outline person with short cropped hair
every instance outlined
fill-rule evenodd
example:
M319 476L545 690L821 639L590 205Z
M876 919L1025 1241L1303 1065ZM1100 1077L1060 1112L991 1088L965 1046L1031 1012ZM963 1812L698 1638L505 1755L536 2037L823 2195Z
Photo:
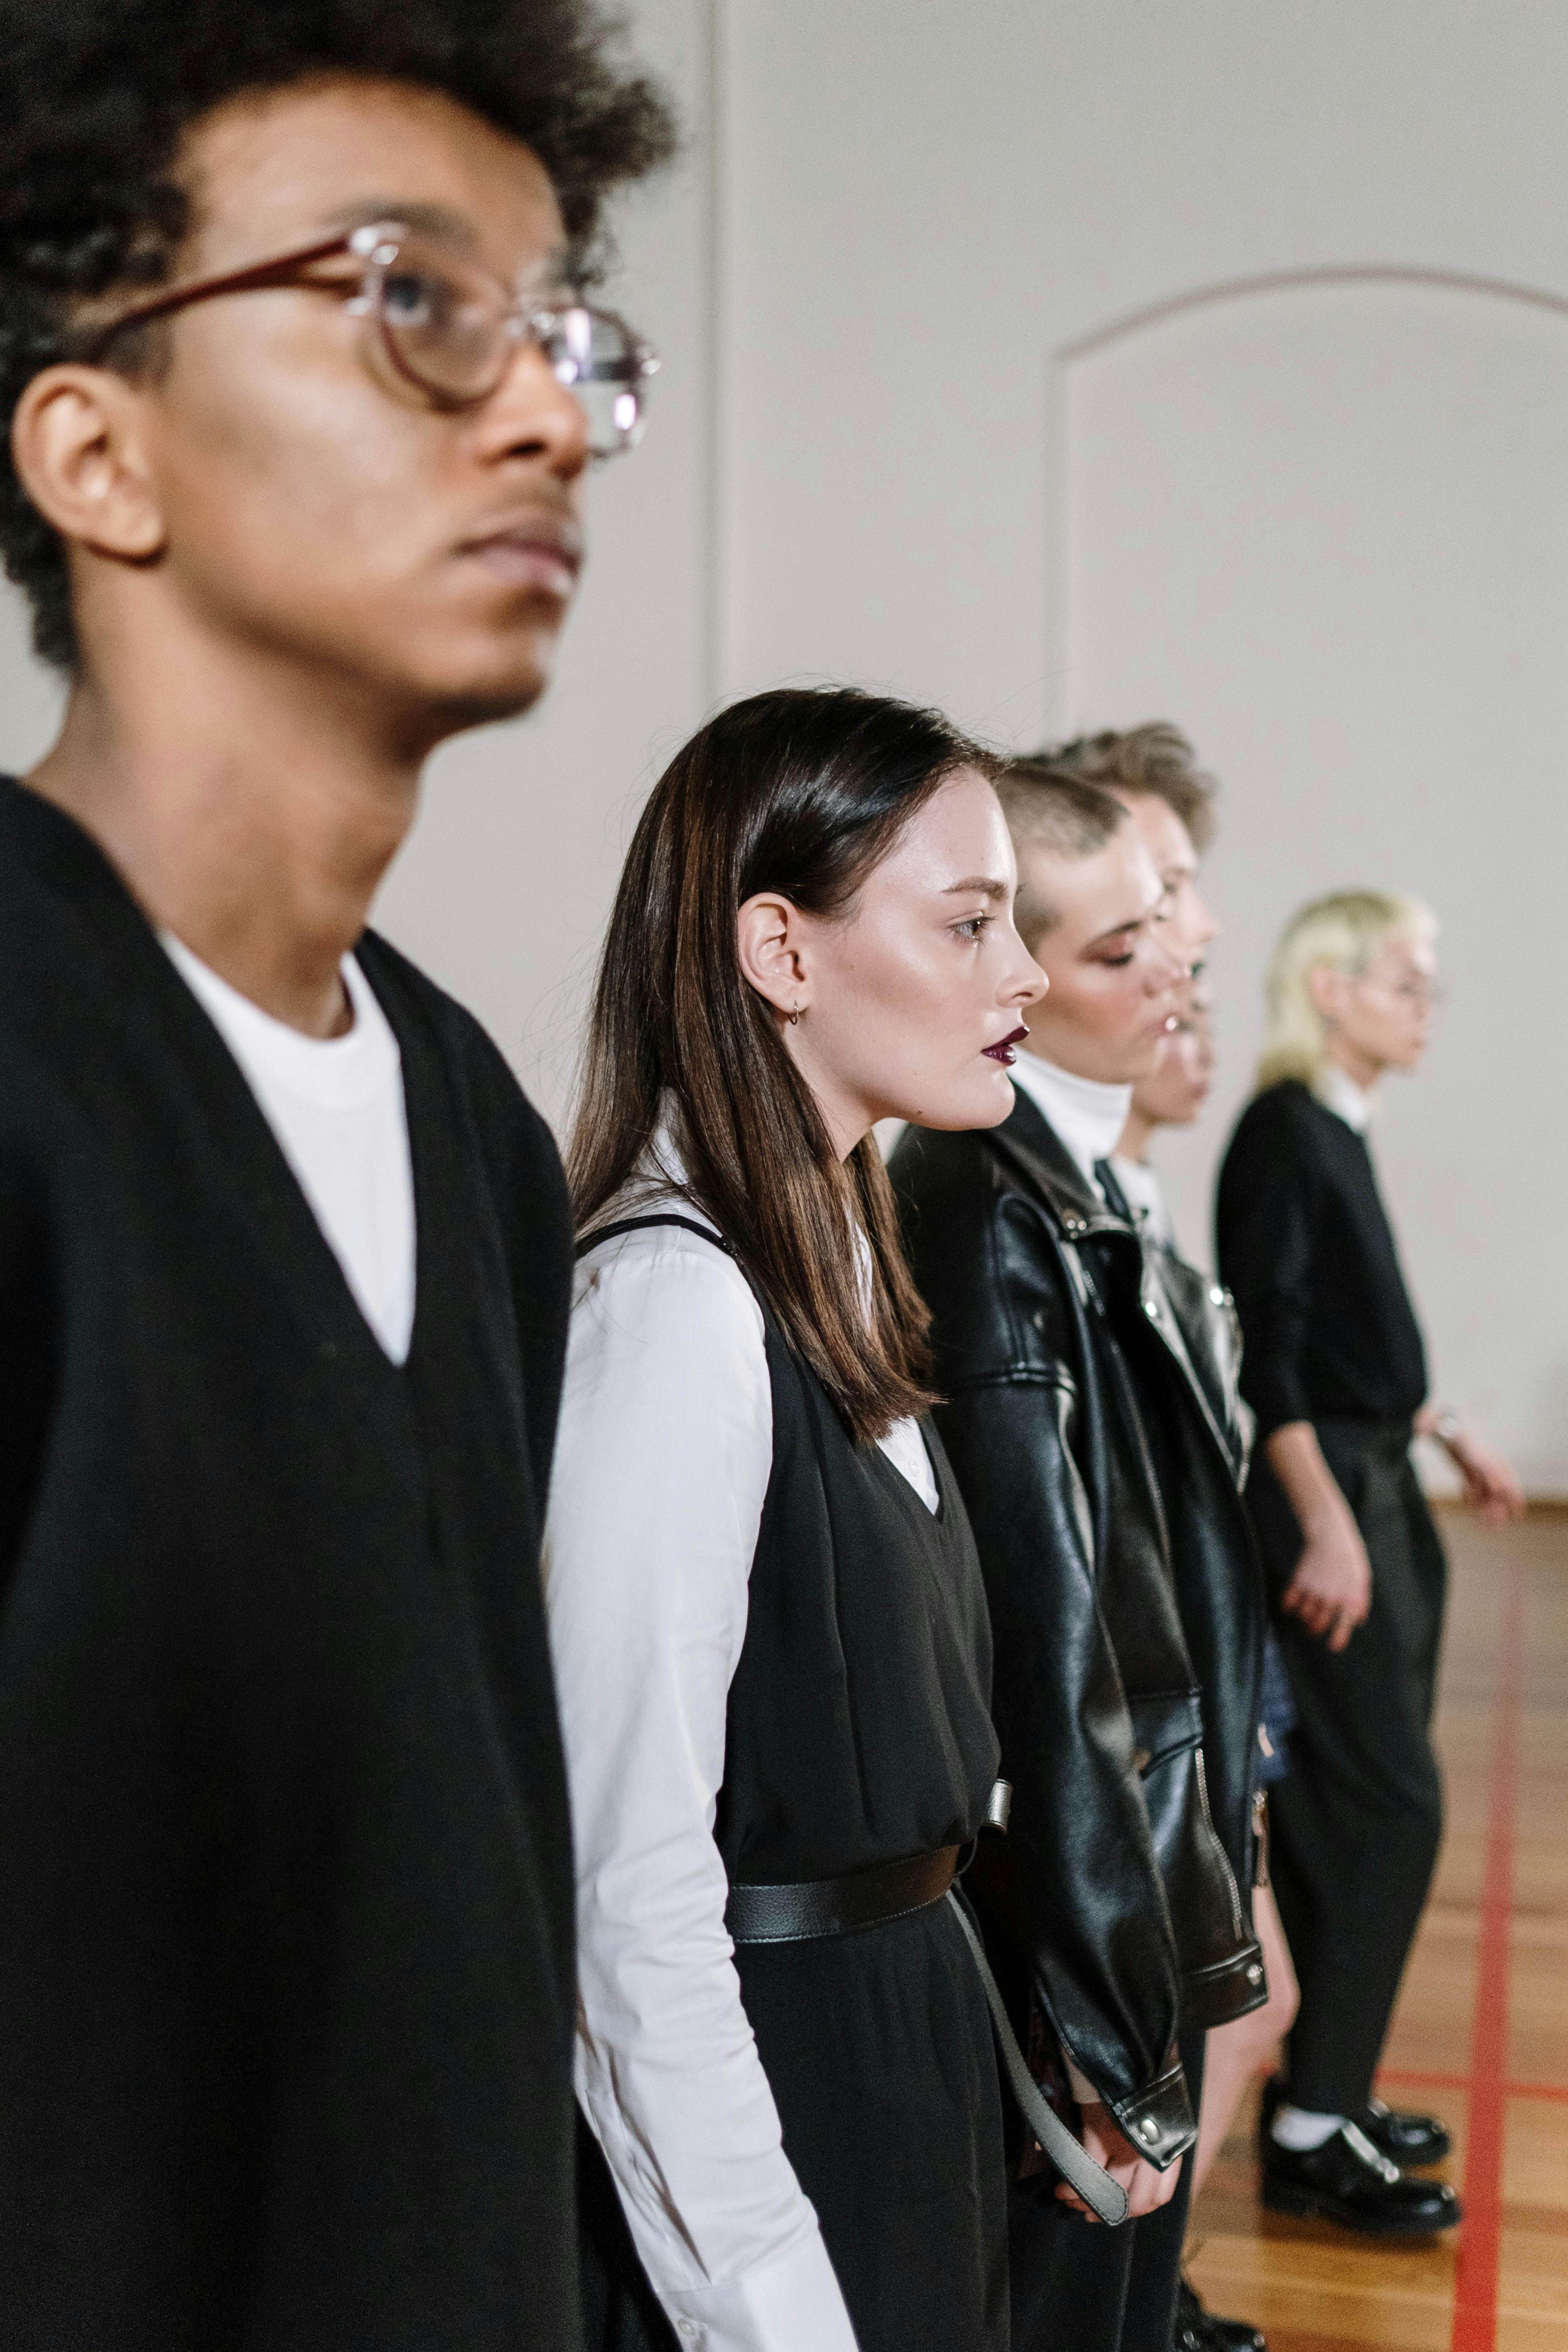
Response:
M1133 1084L1157 1063L1194 960L1165 917L1166 886L1120 800L1046 756L1012 762L1000 785L1019 862L1018 924L1050 981L1016 1069L1013 1117L982 1137L908 1131L890 1162L915 1276L934 1314L940 1425L974 1522L996 1635L996 1719L1015 1806L1007 1849L976 1865L988 1920L1034 2044L1089 2147L1128 2181L1133 2219L1114 2233L1085 2223L1071 2193L1024 2147L1010 2204L1016 2352L1170 2352L1205 2028L1265 1999L1264 1969L1250 1925L1251 1790L1260 1596L1237 1490L1244 1462L1228 1322L1213 1286L1143 1247L1106 1163L1125 1125Z
M1445 1444L1482 1517L1498 1525L1523 1507L1517 1482L1502 1457L1428 1398L1426 1354L1365 1139L1377 1087L1389 1070L1414 1070L1425 1051L1436 996L1436 919L1414 898L1363 889L1314 901L1288 924L1269 969L1268 1024L1255 1095L1234 1131L1220 1175L1215 1216L1220 1269L1234 1294L1245 1339L1242 1388L1257 1417L1258 1444L1248 1493L1298 1714L1289 1773L1273 1791L1275 1890L1300 1986L1286 2078L1265 2099L1262 2140L1265 2204L1377 2234L1428 2235L1454 2225L1460 2210L1450 2188L1401 2171L1445 2154L1448 2137L1436 2119L1390 2112L1373 2095L1374 2073L1443 1828L1441 1784L1429 1738L1447 1582L1443 1549L1409 1456L1416 1433Z
M572 1255L566 1191L551 1135L477 1024L365 925L374 893L413 820L426 754L467 727L524 711L543 691L579 567L588 462L636 439L651 353L584 297L607 195L669 150L668 110L579 0L0 0L0 551L68 691L58 740L25 781L0 781L0 2333L8 2351L579 2352L573 2188L574 1962L568 1808L537 1570L564 1353Z

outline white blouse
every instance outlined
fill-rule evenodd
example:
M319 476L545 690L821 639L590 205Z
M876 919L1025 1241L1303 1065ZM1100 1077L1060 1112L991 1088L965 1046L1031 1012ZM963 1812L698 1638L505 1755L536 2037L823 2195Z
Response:
M682 2342L715 2352L856 2352L853 2330L812 2209L783 2149L778 2115L744 2010L723 1916L729 1885L712 1831L723 1773L728 1690L745 1639L748 1580L773 1461L772 1402L761 1311L739 1267L718 1248L679 1227L653 1227L603 1244L578 1265L545 1552L546 1593L572 1793L579 1933L578 2097L613 2173L640 2259ZM919 1426L910 1421L885 1438L882 1448L935 1511L938 1487ZM707 1223L682 1201L642 1196L623 1213L669 1212Z

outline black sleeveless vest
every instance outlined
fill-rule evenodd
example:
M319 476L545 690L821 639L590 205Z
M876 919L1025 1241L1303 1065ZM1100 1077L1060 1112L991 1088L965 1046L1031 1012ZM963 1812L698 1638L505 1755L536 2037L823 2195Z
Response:
M773 1406L773 1457L750 1578L747 1633L729 1696L725 1770L714 1832L731 1882L784 1883L834 1877L968 1840L984 1823L999 1757L990 1717L991 1638L978 1557L962 1501L935 1430L922 1423L942 1499L936 1516L878 1446L851 1438L816 1375L795 1355L763 1302Z
M749 1580L747 1631L728 1696L725 1769L714 1833L731 1884L794 1884L842 1876L968 1841L984 1822L999 1753L988 1714L992 1647L979 1561L963 1504L939 1440L924 1427L942 1504L935 1516L879 1447L853 1441L813 1372L794 1355L761 1298L772 1396L773 1460ZM736 1948L742 1996L781 2119L784 2150L818 2220L862 2352L1006 2352L1007 2327L1005 2178L996 2072L984 1997L953 1909L941 1901L860 1932ZM583 2169L584 2296L594 2352L647 2352L677 2342L644 2282L596 2150ZM724 1244L684 1216L625 1221L689 1223L715 1247Z

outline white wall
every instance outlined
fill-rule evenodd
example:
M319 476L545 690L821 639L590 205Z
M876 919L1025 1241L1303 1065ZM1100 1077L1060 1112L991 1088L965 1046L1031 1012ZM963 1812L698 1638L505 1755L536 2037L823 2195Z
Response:
M447 748L432 765L416 828L381 895L375 920L481 1016L543 1106L559 1120L566 1107L584 1001L628 831L657 767L699 721L711 695L711 382L708 95L710 17L702 0L639 0L637 49L672 85L692 136L679 169L631 197L619 216L622 265L607 296L649 336L663 356L646 446L605 467L590 488L588 568L551 695L526 720L478 732ZM27 656L20 603L0 582L0 768L24 766L47 743L58 697Z
M1199 1134L1163 1149L1187 1241L1204 1248L1214 1158L1247 1083L1267 945L1306 895L1354 879L1423 890L1441 911L1454 1002L1421 1080L1391 1092L1377 1144L1444 1391L1510 1445L1537 1491L1568 1491L1568 1266L1531 1234L1521 1194L1552 1214L1568 1137L1556 1072L1568 1013L1555 901L1564 861L1564 664L1568 652L1568 320L1500 293L1411 283L1427 271L1568 296L1558 96L1568 75L1568 16L1437 1L997 0L959 11L939 0L795 1L726 12L722 685L736 691L782 674L842 673L945 701L967 723L1011 741L1162 715L1184 723L1224 777L1223 834L1210 871L1226 934L1214 960L1225 1061L1219 1098ZM1186 308L1136 332L1107 335L1141 313L1232 284L1324 271L1334 282Z
M1566 322L1513 301L1411 284L1433 270L1568 298L1560 93L1568 81L1568 13L1450 0L639 0L638 38L676 81L697 136L686 166L631 207L620 298L668 355L647 446L595 486L594 561L552 697L535 719L457 745L438 761L417 833L385 892L380 919L483 1015L548 1108L562 1110L586 977L631 817L661 759L717 698L790 677L847 677L935 700L1002 741L1164 714L1184 723L1224 775L1224 828L1211 873L1226 934L1215 961L1226 1081L1213 1118L1165 1155L1190 1241L1201 1242L1212 1154L1246 1077L1265 944L1306 892L1347 878L1404 882L1438 903L1455 998L1425 1075L1389 1101L1380 1147L1445 1390L1515 1448L1539 1490L1568 1491L1568 1280L1551 1244L1565 1142L1555 1078L1568 1006L1555 948L1563 832ZM1107 331L1229 282L1377 267L1388 278L1192 307L1132 333ZM44 719L16 645L0 650L0 757L34 749Z
M1258 979L1284 914L1309 897L1357 882L1405 887L1441 910L1452 999L1418 1082L1391 1081L1374 1139L1441 1376L1543 1476L1552 1474L1568 1417L1568 1262L1526 1246L1514 1200L1520 1175L1568 1163L1568 1105L1537 1023L1560 1030L1567 1009L1559 911L1567 856L1568 498L1542 490L1568 487L1568 315L1482 289L1397 280L1282 283L1181 312L1080 352L1066 368L1060 406L1064 495L1058 545L1066 667L1085 711L1176 709L1231 785L1209 881L1228 928L1216 953L1223 1081L1200 1129L1161 1151L1183 1231L1204 1236L1213 1163L1246 1090L1262 1023Z

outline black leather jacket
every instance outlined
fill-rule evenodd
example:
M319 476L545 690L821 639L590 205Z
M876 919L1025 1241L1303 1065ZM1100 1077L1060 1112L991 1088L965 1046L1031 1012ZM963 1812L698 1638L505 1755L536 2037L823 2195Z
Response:
M1252 1927L1253 1795L1263 1622L1262 1585L1240 1496L1247 1454L1235 1318L1226 1294L1102 1205L1032 1101L1023 1095L1003 1127L975 1135L908 1131L891 1162L914 1277L933 1311L942 1433L975 1527L995 1633L995 1717L1014 1801L1008 1847L1023 1882L1034 1986L1053 2030L1136 2146L1163 2168L1195 2138L1195 2120L1173 2046L1177 2029L1213 2025L1260 2005L1268 1992Z

